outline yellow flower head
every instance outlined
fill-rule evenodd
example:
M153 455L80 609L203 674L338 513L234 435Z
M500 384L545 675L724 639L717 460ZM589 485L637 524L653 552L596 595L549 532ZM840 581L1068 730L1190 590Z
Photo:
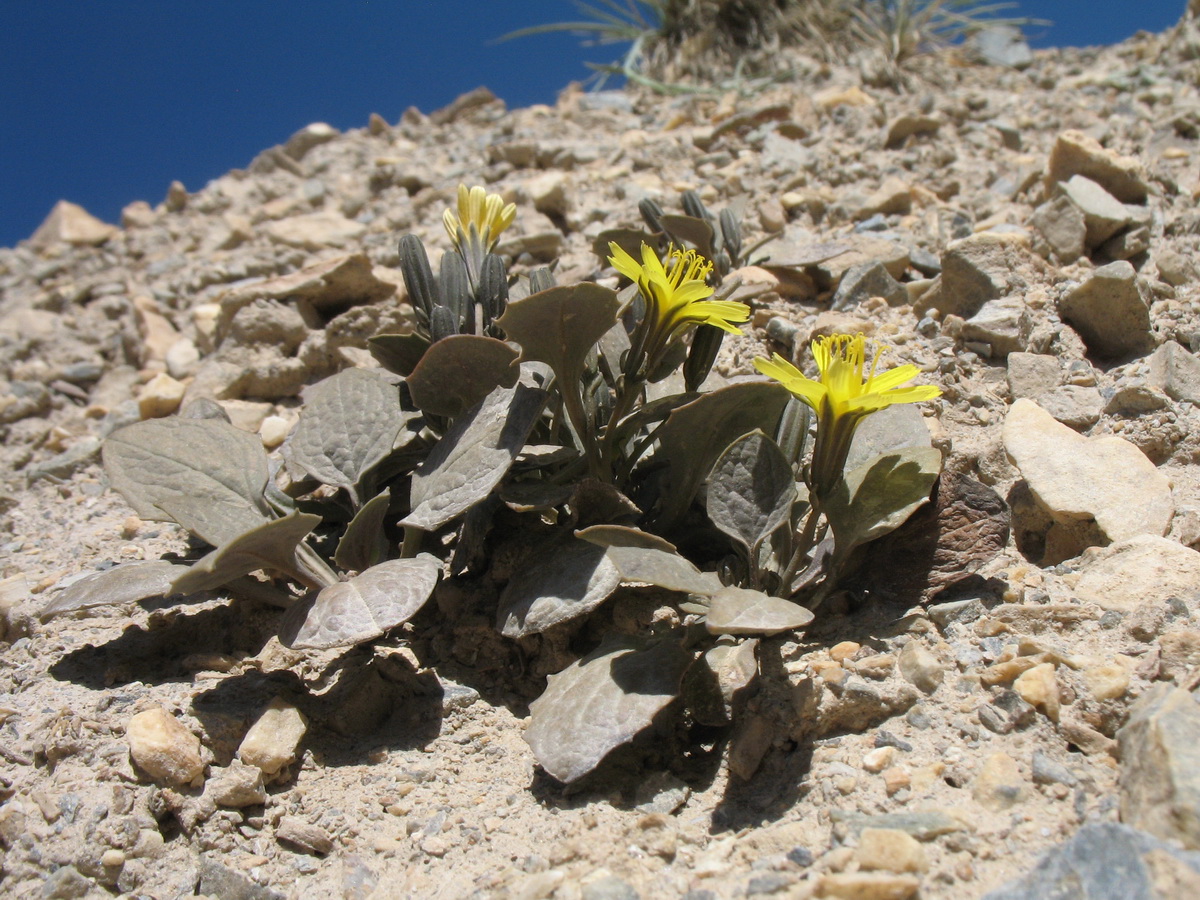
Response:
M934 399L942 392L934 385L902 386L920 374L917 366L906 364L885 372L876 372L882 348L877 346L868 371L864 336L839 334L815 339L810 346L820 374L819 382L809 379L778 353L771 359L758 358L753 361L759 372L780 382L795 396L813 409L817 415L817 435L810 472L810 489L819 497L827 496L840 478L856 427L864 416L892 405Z
M500 234L515 220L516 206L512 203L505 205L500 194L488 194L482 186L476 186L468 189L465 184L459 184L457 214L452 210L445 210L443 219L445 227L452 241L461 252L465 252L464 243L481 247L485 253L494 248Z
M735 325L749 320L750 308L741 302L706 300L715 290L705 282L714 265L694 250L668 249L666 266L646 243L641 244L642 260L641 264L614 242L610 242L610 263L622 274L637 284L647 305L647 316L663 344L673 335L688 325L709 324L736 335L743 332Z

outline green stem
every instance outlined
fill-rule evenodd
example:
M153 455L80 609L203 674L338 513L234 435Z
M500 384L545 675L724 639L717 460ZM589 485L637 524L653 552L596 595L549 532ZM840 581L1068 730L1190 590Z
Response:
M785 595L791 595L791 585L801 564L807 557L813 545L820 513L819 504L815 497L810 497L810 507L802 530L798 533L794 551L782 575L781 589Z
M405 526L403 540L401 548L401 557L406 559L415 557L419 551L425 530L415 526Z
M332 570L321 556L306 543L302 542L296 546L294 557L295 566L289 573L305 586L319 590L337 583L339 579L337 573Z
M571 377L559 379L560 394L563 399L564 407L580 442L587 459L589 471L592 477L602 481L611 481L611 474L605 472L597 446L596 438L588 424L588 418L583 404L580 386L581 376L577 373L569 373Z
M614 468L614 457L618 427L620 423L629 413L636 398L640 395L642 386L641 381L624 377L620 380L618 394L604 432L600 449L601 463L605 471L610 476L607 480L611 481Z

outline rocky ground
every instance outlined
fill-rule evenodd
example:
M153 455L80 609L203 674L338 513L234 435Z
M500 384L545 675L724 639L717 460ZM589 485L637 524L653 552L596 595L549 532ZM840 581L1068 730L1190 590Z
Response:
M442 897L587 898L678 897L1003 898L1200 896L1200 564L1200 272L1198 32L1187 24L1110 48L1040 52L1021 70L976 65L954 55L923 61L906 92L863 83L858 73L796 60L797 80L743 96L664 98L630 92L564 93L557 106L510 110L482 89L429 116L416 110L345 133L314 125L194 193L175 183L161 204L131 203L118 229L62 203L30 239L0 253L0 427L4 435L0 599L0 883L7 897ZM988 485L1008 502L1012 537L969 581L915 603L882 574L799 639L766 641L761 666L775 670L737 733L675 755L639 748L569 790L541 774L521 736L529 698L511 648L482 620L424 613L404 632L340 659L288 651L272 635L279 611L221 597L187 608L101 608L44 623L38 613L76 578L122 562L196 550L176 526L140 521L106 485L97 448L114 428L210 396L274 450L296 420L300 388L345 366L372 364L364 340L407 321L395 239L413 231L435 252L447 245L440 218L460 182L485 184L519 206L500 249L519 272L559 258L559 280L613 279L590 249L602 229L638 225L637 202L647 196L676 211L681 190L696 189L711 209L739 209L747 241L770 235L769 263L741 272L756 326L725 349L722 372L748 373L750 357L772 350L805 356L809 335L860 330L890 345L892 362L915 362L944 391L925 419L952 472Z

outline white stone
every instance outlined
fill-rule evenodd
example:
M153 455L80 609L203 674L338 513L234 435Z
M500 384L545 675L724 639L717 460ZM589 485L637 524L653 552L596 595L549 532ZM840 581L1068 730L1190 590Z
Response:
M139 414L143 420L168 416L177 411L182 401L186 388L184 384L165 373L159 373L142 387L137 398Z
M274 775L296 759L298 748L307 730L307 721L298 709L281 698L275 698L268 706L247 733L238 750L238 757L247 764L257 766L267 776Z
M1169 481L1135 445L1111 434L1086 438L1056 420L1033 401L1019 398L1012 406L1003 425L1003 442L1009 458L1022 474L1040 505L1058 522L1065 525L1091 519L1110 540L1117 541L1139 534L1163 535L1169 529L1174 510Z
M100 245L119 233L119 229L96 218L79 205L61 199L53 208L47 217L27 241L33 248L42 249L59 242L83 245Z
M1194 592L1200 581L1200 553L1166 538L1152 535L1138 535L1101 549L1092 549L1085 555L1075 593L1082 600L1095 603L1105 609L1130 611L1145 604L1162 604L1171 596L1181 596Z

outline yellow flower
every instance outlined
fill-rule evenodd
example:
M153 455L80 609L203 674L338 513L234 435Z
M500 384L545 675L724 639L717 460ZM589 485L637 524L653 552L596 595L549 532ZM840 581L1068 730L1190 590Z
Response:
M809 379L780 355L774 354L771 360L760 358L753 360L759 372L780 382L795 396L813 409L817 415L817 434L809 476L809 488L819 499L829 495L841 477L855 429L860 421L869 414L892 405L934 399L942 393L937 387L930 385L901 386L919 375L919 368L908 363L886 372L876 372L882 348L877 346L868 372L866 368L865 340L861 333L854 336L839 334L813 340L812 352L820 373L820 381Z
M482 186L476 186L468 189L465 184L459 184L457 214L452 210L445 210L443 219L445 227L452 241L461 252L466 253L465 244L479 248L485 253L493 249L501 233L513 223L517 207L512 203L505 205L500 194L488 194Z
M707 301L714 291L705 281L714 265L694 250L683 251L672 247L668 250L666 267L646 243L641 244L642 258L641 264L614 242L610 242L610 263L622 274L637 284L647 304L647 316L665 341L688 325L709 324L736 335L743 332L735 325L749 320L750 310L746 304L733 301Z

